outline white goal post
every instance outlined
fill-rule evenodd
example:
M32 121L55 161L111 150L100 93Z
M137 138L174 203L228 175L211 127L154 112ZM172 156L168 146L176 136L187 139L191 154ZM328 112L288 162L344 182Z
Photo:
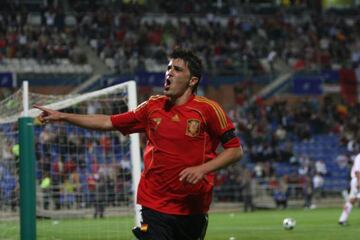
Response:
M131 140L131 146L130 150L131 154L132 170L133 186L134 198L133 196L134 201L135 219L135 224L139 226L141 221L140 207L136 202L137 191L137 187L139 183L141 174L141 167L140 144L140 140L138 132L130 135ZM137 92L136 85L135 81L130 81L127 86L128 88L128 92L131 93L129 98L128 101L129 109L135 109L137 106Z

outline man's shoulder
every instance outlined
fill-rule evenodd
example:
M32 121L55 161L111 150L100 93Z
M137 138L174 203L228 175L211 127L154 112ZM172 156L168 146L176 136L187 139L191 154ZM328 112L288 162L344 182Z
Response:
M148 102L156 103L158 102L162 102L166 100L167 98L166 96L162 95L153 95L149 97Z
M146 108L150 108L163 103L165 101L166 97L162 95L152 95L154 96L150 96L148 100L145 101L138 105L135 111L139 111Z
M141 104L140 103L140 107L142 105L152 106L156 105L161 104L166 101L167 97L163 95L153 95L149 97L148 100L147 100Z
M200 103L209 105L212 104L219 104L216 102L215 101L203 96L195 96L194 99L195 102L199 102Z
M195 96L194 101L193 100L194 104L195 104L203 108L211 109L215 109L213 110L218 111L222 109L220 105L215 101L205 97L201 96Z

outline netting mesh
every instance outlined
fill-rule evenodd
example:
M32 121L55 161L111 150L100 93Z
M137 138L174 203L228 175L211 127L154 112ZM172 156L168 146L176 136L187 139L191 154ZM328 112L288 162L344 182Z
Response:
M37 239L130 239L130 230L134 223L133 216L131 165L130 157L130 138L115 131L103 132L86 130L66 123L58 123L43 125L35 121L35 145L36 165ZM19 91L2 104L18 107L17 111L11 108L11 113L7 113L2 109L0 119L5 120L0 126L0 142L2 147L0 163L0 239L19 239L19 232L1 231L12 226L19 229L19 210L18 206L19 186L18 182L19 162L19 153L17 121L7 121L12 117L20 115L21 111L20 105L22 93ZM37 104L44 105L53 104L54 108L66 112L86 114L111 114L120 113L128 110L128 97L127 88L123 87L116 90L104 93L99 96L95 95L77 101L78 97L60 96L30 95L30 104Z
M0 123L7 122L15 122L21 114L23 110L23 101L22 103L23 95L23 91L24 90L20 89L14 93L1 101L0 102ZM61 101L59 100L69 99L77 95L68 96L60 95L48 95L36 93L29 92L29 105L31 106L35 104L42 105L47 105L53 103Z

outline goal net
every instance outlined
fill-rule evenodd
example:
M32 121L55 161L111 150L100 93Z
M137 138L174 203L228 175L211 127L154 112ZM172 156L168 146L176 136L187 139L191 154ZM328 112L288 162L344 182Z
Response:
M65 123L40 124L35 117L41 112L36 109L31 109L28 114L34 118L34 128L36 192L36 225L37 239L134 239L131 235L131 228L139 222L138 206L134 203L137 183L140 177L140 147L138 134L124 136L116 131L110 131L102 132L84 129ZM20 90L1 102L0 109L0 143L2 148L0 158L0 239L19 239L19 154L18 125L17 121L22 111L22 92ZM37 104L65 112L85 114L105 114L109 115L123 112L136 107L136 91L135 82L132 81L97 91L74 96L52 96L29 93L29 105Z

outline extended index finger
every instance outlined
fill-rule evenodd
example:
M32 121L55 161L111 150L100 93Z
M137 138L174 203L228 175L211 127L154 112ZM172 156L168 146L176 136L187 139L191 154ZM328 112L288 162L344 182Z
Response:
M33 105L33 107L43 111L47 111L47 108L37 105Z

